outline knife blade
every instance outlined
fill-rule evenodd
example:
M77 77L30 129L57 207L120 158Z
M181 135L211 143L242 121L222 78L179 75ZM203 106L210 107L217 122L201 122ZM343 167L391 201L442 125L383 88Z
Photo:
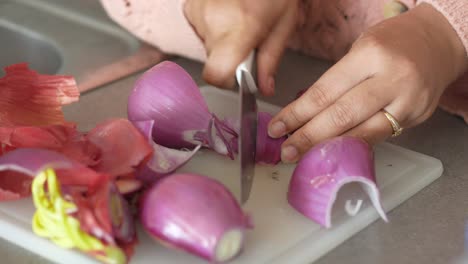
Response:
M252 52L249 56L237 69L236 74L239 86L240 110L240 127L238 144L239 150L241 185L241 201L243 205L249 198L254 177L256 148L257 132L257 104L255 95L257 91L256 73L255 52Z

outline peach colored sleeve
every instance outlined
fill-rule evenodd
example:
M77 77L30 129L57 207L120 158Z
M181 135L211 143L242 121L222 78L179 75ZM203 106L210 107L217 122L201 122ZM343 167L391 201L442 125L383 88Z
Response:
M418 4L423 3L429 3L440 12L442 13L452 26L457 33L466 49L468 57L468 0L418 0Z
M186 0L100 0L105 10L111 19L124 28L143 41L158 48L165 53L177 55L200 61L206 60L206 54L204 46L202 42L184 15L183 8Z
M444 15L457 33L465 48L467 59L468 57L468 0L418 0L418 4L423 3L428 3L435 7L440 12ZM468 125L468 72L464 73L458 80L451 84L442 96L439 105L443 109L448 112L462 117Z

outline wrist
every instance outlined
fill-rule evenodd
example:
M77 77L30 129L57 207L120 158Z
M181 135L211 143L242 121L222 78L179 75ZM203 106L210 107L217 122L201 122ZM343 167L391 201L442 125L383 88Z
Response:
M447 70L447 77L449 82L453 81L463 74L468 68L468 58L466 50L461 39L455 30L443 14L438 11L431 5L426 3L422 3L413 9L412 11L422 24L421 28L424 32L425 40L430 43L431 47L434 51L438 51L439 55L443 58L443 64L439 66ZM435 56L438 54L430 54Z

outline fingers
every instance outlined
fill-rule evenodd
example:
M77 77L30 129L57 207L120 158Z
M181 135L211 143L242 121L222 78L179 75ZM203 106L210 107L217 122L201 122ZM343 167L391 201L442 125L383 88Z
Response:
M392 98L392 93L385 93L386 89L379 87L380 82L378 78L374 78L365 81L352 89L333 104L318 114L286 140L283 145L284 149L284 153L282 153L282 158L284 162L295 162L303 154L317 143L331 137L338 136L366 121L391 102Z
M286 12L276 25L275 25L270 34L261 45L259 48L257 59L258 67L258 78L259 88L263 95L270 96L274 94L275 86L275 81L274 77L279 65L281 58L282 57L289 38L295 27L297 10L297 5L291 5Z
M371 118L352 129L346 132L344 135L353 136L362 138L372 145L379 143L385 140L390 137L393 133L393 129L391 124L382 111L379 111L373 116Z
M374 72L367 70L367 67L363 67L355 66L362 62L362 60L358 53L349 53L324 74L321 78L298 99L286 107L277 115L271 120L269 128L269 135L274 138L283 136L293 131L302 126L308 121L335 102L339 98L349 90L374 74Z
M208 83L221 88L232 88L235 84L235 71L238 66L248 55L252 51L259 41L260 36L259 31L252 28L239 27L221 36L210 45L210 49L206 63L203 72L203 77Z

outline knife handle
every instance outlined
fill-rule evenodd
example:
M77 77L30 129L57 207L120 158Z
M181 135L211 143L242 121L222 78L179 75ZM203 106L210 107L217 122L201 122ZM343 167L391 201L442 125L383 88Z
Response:
M237 67L236 72L236 78L239 85L240 85L242 76L242 72L244 72L244 76L246 76L246 81L247 81L250 92L254 94L257 93L258 89L257 84L257 80L256 75L257 77L256 58L256 52L254 49L243 62Z

